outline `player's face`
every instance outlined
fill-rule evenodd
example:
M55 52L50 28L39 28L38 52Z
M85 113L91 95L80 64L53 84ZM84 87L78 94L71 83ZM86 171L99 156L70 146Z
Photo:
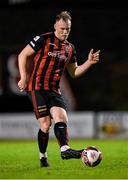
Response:
M67 39L70 32L71 26L71 22L72 21L68 20L66 22L62 19L61 19L54 24L55 32L56 37L62 41L66 40Z

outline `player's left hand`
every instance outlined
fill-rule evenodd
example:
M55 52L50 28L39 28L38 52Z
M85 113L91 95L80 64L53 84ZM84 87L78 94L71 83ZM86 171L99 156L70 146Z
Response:
M100 50L99 50L95 52L93 52L93 49L91 49L88 55L88 60L91 64L95 64L99 62L99 56Z

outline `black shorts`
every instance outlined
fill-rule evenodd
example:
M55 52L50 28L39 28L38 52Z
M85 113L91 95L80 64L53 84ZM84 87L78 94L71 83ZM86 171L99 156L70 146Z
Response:
M28 93L28 94L32 102L34 109L35 114L37 119L50 115L50 108L54 106L60 107L66 110L67 110L67 108L63 98L60 94L53 92L49 91L35 90Z

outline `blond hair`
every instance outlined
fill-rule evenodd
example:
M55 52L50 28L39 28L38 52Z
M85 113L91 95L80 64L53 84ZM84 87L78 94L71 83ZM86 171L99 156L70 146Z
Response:
M69 12L67 11L61 11L63 12L59 12L61 13L57 15L55 19L55 22L61 20L59 19L63 19L65 21L70 20L71 22L71 16Z

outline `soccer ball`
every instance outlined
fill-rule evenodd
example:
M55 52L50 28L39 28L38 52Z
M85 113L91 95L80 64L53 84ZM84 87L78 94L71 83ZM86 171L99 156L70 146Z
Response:
M98 165L101 161L102 159L102 155L101 151L99 151L97 147L94 146L90 146L85 149L83 151L81 155L82 163L83 161L84 165L86 165L90 167L94 167Z

